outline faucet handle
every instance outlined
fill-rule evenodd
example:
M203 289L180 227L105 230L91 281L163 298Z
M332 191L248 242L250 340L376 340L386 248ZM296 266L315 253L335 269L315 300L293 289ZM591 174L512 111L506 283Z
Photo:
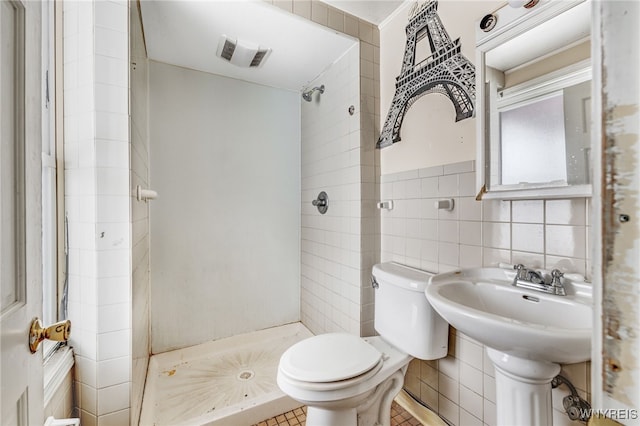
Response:
M513 269L517 270L516 276L516 280L525 280L527 277L527 268L522 264L517 264L513 266Z
M553 269L551 272L551 277L552 277L551 281L550 286L552 286L554 290L554 294L559 295L566 295L565 289L561 279L565 274L558 269Z
M554 269L551 271L552 283L552 284L556 283L560 283L560 277L561 279L564 275L565 274L558 269Z

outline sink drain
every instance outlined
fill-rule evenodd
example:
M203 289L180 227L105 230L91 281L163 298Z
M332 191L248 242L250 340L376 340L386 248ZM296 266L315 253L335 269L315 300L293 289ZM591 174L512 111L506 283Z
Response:
M256 374L252 371L250 370L243 370L237 375L237 379L243 381L247 381L252 379L255 375Z

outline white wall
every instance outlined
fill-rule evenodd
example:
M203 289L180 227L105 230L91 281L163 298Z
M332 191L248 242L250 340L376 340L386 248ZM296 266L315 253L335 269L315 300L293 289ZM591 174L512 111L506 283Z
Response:
M380 102L379 89L380 41L377 26L321 2L265 0L294 14L352 37L359 44L308 86L325 84L327 90L318 103L302 104L302 184L303 190L302 205L301 314L303 323L317 333L340 330L363 336L373 335L373 290L370 284L371 267L379 260L379 216L374 204L378 197L376 179L378 168L375 146L379 129ZM329 212L322 218L310 203L320 191L328 188L331 201ZM345 114L351 104L355 108L355 116Z
M132 289L131 296L132 352L131 425L137 426L140 414L150 350L150 257L149 234L149 203L133 199L131 204L132 236ZM138 184L143 188L150 188L149 169L148 106L148 61L146 57L139 10L135 3L130 8L129 37L131 65L129 70L130 80L130 186L133 192Z
M128 93L128 5L126 1L106 2L64 1L64 100L65 206L69 220L69 318L73 324L70 342L75 352L75 384L81 422L85 426L129 423L131 355L131 269L130 258L131 236L129 172Z
M360 110L352 116L347 112L350 105L359 106L360 93L359 80L359 46L355 44L350 50L324 73L311 83L310 87L325 84L325 92L321 95L315 95L313 102L302 102L302 221L301 262L301 314L303 323L315 334L336 331L344 331L360 335L361 217ZM323 216L311 203L321 191L325 191L329 198L329 210Z
M452 102L442 94L428 94L418 99L407 111L400 131L401 141L381 151L380 165L382 174L386 174L470 160L475 159L475 117L455 122L455 110ZM400 74L406 43L405 29L413 2L408 2L390 19L382 24L380 30L380 100L381 128L383 124L395 93L395 78ZM474 25L476 20L503 5L504 1L457 1L439 1L438 6L438 13L451 39L461 38L462 54L472 62L475 62L475 36Z
M300 100L299 94L154 62L149 62L149 117L151 164L151 181L159 196L151 205L151 302L152 352L156 353L299 320L300 204Z

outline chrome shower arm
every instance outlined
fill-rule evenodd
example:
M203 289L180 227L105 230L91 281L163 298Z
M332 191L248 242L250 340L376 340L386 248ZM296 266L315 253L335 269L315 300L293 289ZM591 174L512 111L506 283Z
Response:
M324 84L320 86L317 86L307 90L302 93L302 96L305 101L310 102L311 102L313 93L316 91L323 95L325 88Z

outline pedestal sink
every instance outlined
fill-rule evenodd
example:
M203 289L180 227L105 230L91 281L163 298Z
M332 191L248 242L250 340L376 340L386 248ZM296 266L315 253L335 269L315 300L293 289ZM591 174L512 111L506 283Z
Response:
M516 271L498 268L477 268L435 275L426 290L427 297L434 308L446 321L461 332L487 346L487 352L496 369L496 402L498 426L531 425L552 425L551 380L560 372L560 364L582 362L590 359L593 310L591 286L582 280L564 279L567 296L559 296L512 286Z

